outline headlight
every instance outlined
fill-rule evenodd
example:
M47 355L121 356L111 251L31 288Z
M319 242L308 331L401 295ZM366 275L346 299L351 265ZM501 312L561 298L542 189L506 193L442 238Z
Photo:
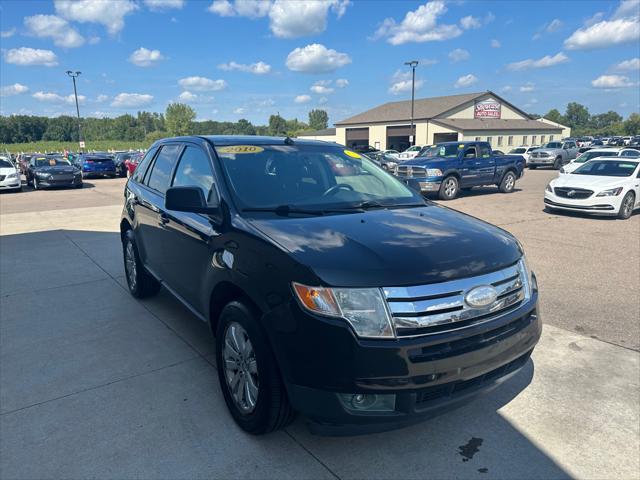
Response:
M439 169L427 169L427 171L426 172L428 177L438 177L442 176L442 171Z
M394 334L387 308L380 289L374 288L335 288L313 287L293 283L293 289L302 306L311 312L322 315L342 318L348 322L359 337L388 338L394 338Z
M48 173L40 172L36 172L35 175L42 178L46 178L50 175Z
M537 285L535 285L535 280L532 273L530 269L525 255L523 255L518 263L518 267L521 272L523 278L524 286L523 284L525 295L525 302L531 298L534 287L537 291Z
M393 162L387 162L387 166L389 170L393 170L397 167L397 163Z
M624 187L619 187L607 190L601 192L596 195L598 197L616 196L618 195L622 192L623 188Z
M5 178L9 179L18 178L18 173L12 173L6 176L8 177Z
M553 193L553 190L550 184L547 184L546 188L544 189L548 192Z

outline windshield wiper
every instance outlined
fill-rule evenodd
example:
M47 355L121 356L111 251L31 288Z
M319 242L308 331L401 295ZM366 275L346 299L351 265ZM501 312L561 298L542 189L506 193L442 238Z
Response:
M427 204L423 203L407 203L403 204L401 203L395 204L393 203L385 204L374 201L362 201L364 202L357 203L341 209L339 210L359 210L382 209L387 209L408 208L424 206Z
M286 204L273 207L267 207L245 208L241 210L244 212L267 212L274 213L280 216L287 216L290 214L301 214L322 216L325 212L323 210L305 209L291 206Z

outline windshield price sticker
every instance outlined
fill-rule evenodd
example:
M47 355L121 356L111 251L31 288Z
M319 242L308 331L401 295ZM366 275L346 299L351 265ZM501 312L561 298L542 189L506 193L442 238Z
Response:
M251 145L236 145L234 146L230 146L220 147L216 149L218 153L235 154L254 154L259 153L265 151L262 147Z
M344 152L347 156L358 159L362 158L360 155L355 152L348 150L344 150Z

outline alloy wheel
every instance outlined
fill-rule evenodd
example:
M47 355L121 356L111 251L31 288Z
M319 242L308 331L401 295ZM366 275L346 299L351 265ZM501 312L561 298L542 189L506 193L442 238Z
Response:
M505 188L507 191L511 191L514 187L515 181L514 177L512 174L508 174L505 183Z
M259 393L259 381L256 355L246 330L238 322L231 322L225 331L224 340L223 356L225 377L229 391L237 408L244 414L251 414L256 406Z
M445 183L445 193L447 197L451 197L455 194L456 190L456 182L452 179L448 179Z
M634 200L632 196L631 195L627 195L624 200L623 208L624 216L627 217L631 216Z
M125 262L126 272L130 287L133 290L135 290L137 283L137 270L135 254L133 244L131 241L128 241L125 250Z

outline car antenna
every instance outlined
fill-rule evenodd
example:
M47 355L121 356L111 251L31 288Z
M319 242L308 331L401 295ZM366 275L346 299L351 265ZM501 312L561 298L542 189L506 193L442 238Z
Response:
M284 139L284 143L287 145L293 145L294 143L293 139L292 139L288 136Z

